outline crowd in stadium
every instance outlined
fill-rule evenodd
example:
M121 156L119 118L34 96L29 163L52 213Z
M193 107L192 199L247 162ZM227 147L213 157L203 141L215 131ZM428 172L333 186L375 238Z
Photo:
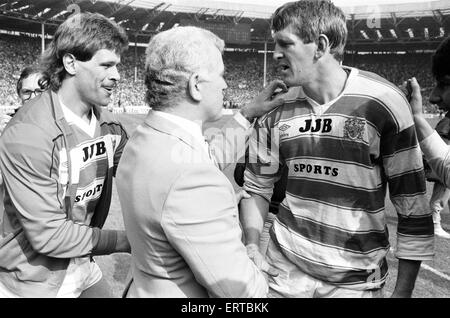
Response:
M426 71L430 69L431 54L380 54L353 55L347 54L344 58L343 64L375 72L399 86L405 79L415 76L421 85L424 98L424 104L426 112L431 113L437 112L437 108L428 102L428 97L434 83L431 75ZM225 76L228 87L225 93L224 108L238 108L247 102L261 90L263 85L264 55L252 52L224 52L224 62L226 67ZM15 93L15 84L22 69L27 65L36 64L41 50L40 38L21 37L2 34L0 38L0 67L3 71L0 75L0 106L19 106ZM113 99L112 107L141 106L145 105L143 92L144 88L143 78L144 50L139 47L137 57L137 82L134 81L135 73L135 53L132 46L122 59L122 64L120 68L122 78ZM274 79L275 75L271 54L268 54L267 81Z

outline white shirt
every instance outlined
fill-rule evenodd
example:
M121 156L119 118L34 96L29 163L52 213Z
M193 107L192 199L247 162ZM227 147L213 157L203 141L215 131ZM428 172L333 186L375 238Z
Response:
M66 120L69 124L72 124L77 126L92 138L94 137L97 121L97 119L92 109L91 110L91 119L89 124L87 123L80 117L73 112L66 106L63 104L61 100L60 99L60 103L62 108L63 114Z

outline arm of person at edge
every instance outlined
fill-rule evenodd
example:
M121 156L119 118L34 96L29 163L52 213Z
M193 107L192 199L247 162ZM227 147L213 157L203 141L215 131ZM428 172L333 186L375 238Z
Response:
M412 294L418 274L421 265L421 261L404 259L399 259L397 279L395 287L393 292L390 298L410 298ZM433 133L433 129L424 118L422 111L422 106L420 88L415 78L414 78L409 81L411 85L409 90L411 97L409 101L411 106L416 130L418 136L419 142ZM403 84L405 87L406 83Z
M430 125L426 120L423 114L422 107L422 99L420 91L420 87L416 79L414 78L408 80L412 91L410 104L413 112L416 129L421 148L429 165L446 187L450 189L450 148L447 144Z

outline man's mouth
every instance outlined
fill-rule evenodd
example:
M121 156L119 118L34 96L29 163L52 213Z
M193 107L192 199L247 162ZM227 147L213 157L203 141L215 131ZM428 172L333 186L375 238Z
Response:
M281 64L277 65L277 70L280 72L286 72L289 68L290 67L286 64Z
M109 94L113 94L112 93L116 86L103 86L103 87Z

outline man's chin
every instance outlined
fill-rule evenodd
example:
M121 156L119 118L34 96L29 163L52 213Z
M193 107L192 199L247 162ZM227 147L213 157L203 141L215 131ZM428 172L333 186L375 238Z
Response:
M284 77L282 75L281 79L288 87L301 86L301 85L300 81L299 81L294 78L288 76Z

